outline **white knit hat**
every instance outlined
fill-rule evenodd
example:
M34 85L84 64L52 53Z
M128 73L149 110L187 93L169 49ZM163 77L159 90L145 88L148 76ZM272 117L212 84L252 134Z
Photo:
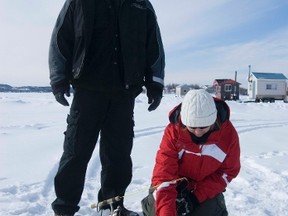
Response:
M212 125L216 120L217 115L217 111L213 97L206 91L202 89L198 90L190 90L185 96L182 103L181 110L181 120L183 124L189 127L203 127Z

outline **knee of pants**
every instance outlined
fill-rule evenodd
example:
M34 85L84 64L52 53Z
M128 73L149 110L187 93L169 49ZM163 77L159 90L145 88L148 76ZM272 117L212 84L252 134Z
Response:
M227 211L224 197L222 193L218 194L218 195L211 199L209 199L205 201L195 208L192 213L193 216L204 216L202 215L209 216L224 216L228 215Z
M224 216L228 215L228 214L225 202L224 196L221 192L220 194L216 196L216 200L219 207L219 214L216 214L220 216Z

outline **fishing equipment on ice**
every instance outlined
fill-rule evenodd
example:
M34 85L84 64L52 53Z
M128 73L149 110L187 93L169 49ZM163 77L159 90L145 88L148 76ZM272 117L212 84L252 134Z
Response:
M111 211L109 216L122 216L123 214L123 210L125 213L124 214L125 216L127 212L127 211L130 212L129 215L134 215L134 212L132 212L126 209L122 209L121 206L117 206L117 208L114 208L113 205L114 204L118 202L125 197L123 196L116 196L100 202L92 204L91 207L93 209L102 210L104 206L110 205L110 209ZM165 183L178 183L185 180L186 182L187 180L187 178L183 177L181 178L175 179ZM150 191L152 191L148 194L153 197L152 193L154 192L151 192L157 189L157 188L161 186L161 184L158 185L152 186L151 186L149 190ZM182 203L179 199L179 201L183 206L183 201L182 199ZM136 213L135 213L135 216L139 215ZM185 204L184 206L187 208L187 207ZM126 194L126 196L128 195L130 194ZM147 189L146 187L145 191ZM154 206L154 201L153 203ZM186 214L181 214L184 215ZM154 200L154 198L152 199Z
M102 202L92 204L91 207L92 209L96 208L98 209L102 209L103 206L110 205L111 209L113 209L113 208L112 204L117 202L121 200L123 198L119 196L117 196L106 200L100 201Z

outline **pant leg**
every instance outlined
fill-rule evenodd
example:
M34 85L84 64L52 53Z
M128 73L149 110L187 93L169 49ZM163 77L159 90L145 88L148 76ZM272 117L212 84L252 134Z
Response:
M123 196L127 187L130 183L132 178L132 166L131 153L133 142L133 133L134 121L133 117L134 103L134 96L124 92L111 98L111 102L105 122L101 130L100 147L100 157L102 165L101 178L101 187L98 197L100 201L117 196ZM123 201L119 203L123 205Z
M192 212L191 216L204 216L202 215L209 216L228 216L228 212L227 211L224 197L222 193L220 193L215 197L211 199L207 200L202 203L194 210Z
M97 141L100 128L103 121L103 110L106 110L105 105L105 101L96 94L88 91L76 91L74 95L73 102L71 106L70 113L67 119L67 129L65 133L64 150L60 161L59 168L54 180L55 190L57 198L52 204L53 210L58 213L72 214L79 210L78 204L81 198L84 186L86 170Z

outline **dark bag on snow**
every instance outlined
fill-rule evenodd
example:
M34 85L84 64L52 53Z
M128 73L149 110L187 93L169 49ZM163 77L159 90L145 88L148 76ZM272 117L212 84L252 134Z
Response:
M154 190L155 189L151 188L149 190L148 196L146 196L143 200L142 198L141 203L143 214L143 216L155 216L155 200L153 194Z

